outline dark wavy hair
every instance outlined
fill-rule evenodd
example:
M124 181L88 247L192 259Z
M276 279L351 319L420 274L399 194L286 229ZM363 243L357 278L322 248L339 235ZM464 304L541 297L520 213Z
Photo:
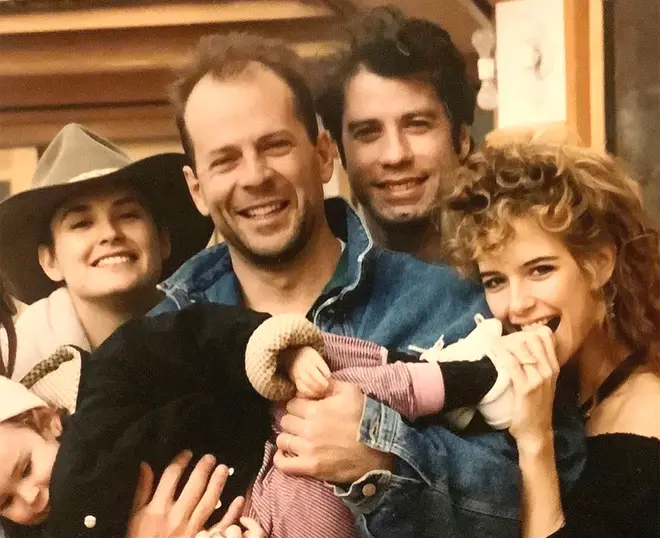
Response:
M341 138L346 85L361 67L382 77L422 80L434 89L439 100L444 103L452 128L452 135L455 151L460 153L460 140L461 126L473 124L476 101L476 91L467 77L465 61L446 30L427 20L404 17L398 8L390 6L380 6L346 27L347 46L321 62L316 78L313 83L317 110L324 124L337 144L342 160L345 165L345 156Z
M646 349L649 353L649 363L660 373L660 244L658 232L642 205L639 187L623 166L611 157L592 150L564 145L529 143L490 147L469 157L465 165L456 172L454 189L445 202L453 231L448 241L448 255L463 274L474 274L477 259L484 253L491 253L503 247L514 234L513 222L518 218L532 218L544 229L560 239L583 268L588 271L589 257L607 244L616 248L615 268L611 278L603 290L613 302L614 326L616 337L634 349Z

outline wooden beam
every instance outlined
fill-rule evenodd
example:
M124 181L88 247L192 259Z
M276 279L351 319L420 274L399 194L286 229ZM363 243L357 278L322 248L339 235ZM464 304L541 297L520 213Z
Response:
M323 2L339 15L346 17L352 16L358 13L359 11L358 7L355 6L356 2L349 0L323 0Z
M568 128L574 130L582 144L586 146L591 146L590 74L589 23L589 4L583 0L565 0L564 6L565 28L565 38L567 101L566 119Z
M78 9L59 12L0 14L0 34L17 34L108 29L190 25L194 24L303 19L333 16L337 13L325 4L290 0L231 0L220 2L188 2L165 5L107 7L92 9Z
M165 104L70 109L43 111L8 111L0 112L0 148L39 146L46 146L64 125L74 122L84 124L94 131L109 139L119 142L170 140L178 136L171 109Z
M166 88L173 78L171 71L161 69L130 72L102 73L65 74L0 77L0 110L26 108L41 109L75 105L80 107L112 103L119 104L165 101L167 97Z
M603 0L589 0L589 56L590 90L591 147L605 152L606 146L605 90L605 77L604 14Z
M249 31L270 37L279 37L291 43L303 57L326 53L338 46L338 30L333 19L309 21L238 24L209 24L174 27L119 29L84 32L62 32L41 34L38 38L29 34L16 34L3 36L0 40L0 76L57 75L76 73L105 73L142 71L156 69L168 69L178 64L189 50L203 34L234 31Z

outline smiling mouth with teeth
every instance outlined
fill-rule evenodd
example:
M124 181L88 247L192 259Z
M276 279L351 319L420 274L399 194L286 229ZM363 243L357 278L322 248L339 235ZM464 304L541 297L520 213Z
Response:
M402 192L413 189L423 184L426 178L416 178L401 182L386 182L381 184L380 187L385 190L393 193Z
M288 204L287 202L279 202L245 210L240 212L243 216L250 218L259 218L264 217L276 212L283 210Z
M517 331L532 330L543 325L545 325L550 328L553 333L556 332L562 318L558 315L550 317L528 324L521 325L517 324L512 324Z
M96 262L93 266L99 267L112 265L116 265L131 262L136 258L134 256L126 255L117 255L115 256L109 256L101 259Z

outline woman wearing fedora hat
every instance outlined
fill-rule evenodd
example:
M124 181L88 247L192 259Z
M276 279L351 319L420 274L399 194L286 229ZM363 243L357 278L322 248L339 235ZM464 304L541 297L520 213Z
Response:
M117 147L81 126L72 123L61 129L38 162L33 188L10 197L0 204L0 260L11 294L29 305L16 324L18 344L13 378L17 380L61 345L72 344L86 350L94 349L125 321L145 314L160 301L161 295L156 286L184 261L206 246L212 232L212 222L199 214L190 198L182 172L186 157L180 154L162 154L133 162ZM7 350L11 339L3 334L3 347Z

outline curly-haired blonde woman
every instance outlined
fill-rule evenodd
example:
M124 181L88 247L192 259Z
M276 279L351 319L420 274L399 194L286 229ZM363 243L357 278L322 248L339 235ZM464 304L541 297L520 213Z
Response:
M510 373L515 394L515 411L510 431L517 443L523 480L523 507L525 536L660 536L660 423L654 410L660 409L660 250L658 233L642 208L636 185L623 168L610 157L574 147L527 144L489 148L471 157L459 177L448 203L456 220L450 245L459 267L481 279L492 313L512 330L523 329L502 339L497 357ZM587 463L577 484L562 506L553 455L552 404L560 365L563 371L559 382L573 381L578 405L583 410L588 440ZM555 333L537 328L551 320L560 322Z

